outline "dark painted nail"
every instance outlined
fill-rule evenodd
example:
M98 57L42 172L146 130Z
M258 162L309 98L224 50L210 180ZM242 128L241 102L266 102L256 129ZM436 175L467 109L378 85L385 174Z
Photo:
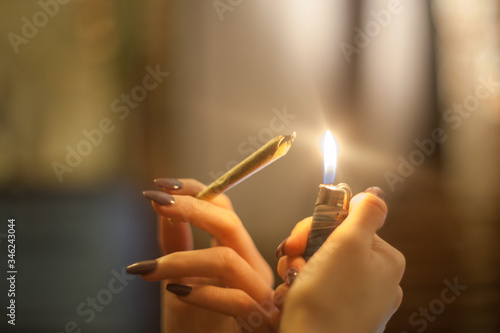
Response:
M174 197L164 192L158 191L146 190L148 191L143 191L143 195L147 198L156 202L162 205L171 205L175 203L175 201Z
M141 261L128 266L126 269L127 273L131 274L135 274L144 275L150 273L156 269L157 265L157 261L155 260L147 260L145 261Z
M168 285L167 283L166 289L176 295L181 296L185 296L189 295L193 288L187 285L175 283L169 283Z
M285 280L288 285L291 286L298 274L299 273L297 269L293 267L292 267L288 269L285 274Z
M284 250L284 246L289 237L287 237L279 244L276 250L275 254L277 258L280 258L285 255Z
M370 193L375 195L381 199L385 201L385 194L383 190L381 188L377 187L370 187L366 189L365 192Z
M172 178L158 178L160 179L155 179L154 181L156 185L163 187L169 190L177 190L183 187L183 183L180 181L176 179Z

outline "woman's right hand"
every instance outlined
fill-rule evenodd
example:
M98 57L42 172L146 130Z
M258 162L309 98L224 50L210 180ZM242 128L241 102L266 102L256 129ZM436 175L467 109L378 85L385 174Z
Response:
M396 249L379 237L375 232L383 225L387 212L387 207L384 201L375 195L383 193L379 188L370 188L367 192L356 195L351 201L350 213L346 219L330 236L322 246L307 263L302 258L306 245L312 219L305 219L296 226L282 248L282 254L278 266L278 271L281 277L293 284L284 284L278 287L276 294L281 296L281 301L284 305L281 320L281 332L382 332L387 322L402 302L402 291L399 285L405 266L404 256ZM300 272L294 280L289 279L295 275Z

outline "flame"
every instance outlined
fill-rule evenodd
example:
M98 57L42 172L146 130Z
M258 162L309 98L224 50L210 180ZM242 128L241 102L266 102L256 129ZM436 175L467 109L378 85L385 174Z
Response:
M327 130L324 136L323 145L324 167L324 184L333 184L335 178L337 163L337 146L334 138L330 130Z

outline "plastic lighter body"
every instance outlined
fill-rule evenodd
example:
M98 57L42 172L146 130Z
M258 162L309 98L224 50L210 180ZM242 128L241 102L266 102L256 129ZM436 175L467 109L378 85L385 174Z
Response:
M344 220L347 216L349 211L349 203L352 196L352 192L349 186L343 182L337 185L329 184L320 184L318 195L313 213L313 218L305 252L304 253L304 259L307 261L318 250L328 237Z

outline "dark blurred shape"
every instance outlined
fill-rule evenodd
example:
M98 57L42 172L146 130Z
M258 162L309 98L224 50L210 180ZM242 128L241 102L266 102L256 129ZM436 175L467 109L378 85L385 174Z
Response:
M135 261L157 257L156 247L150 240L155 238L155 219L148 202L141 200L140 192L128 186L116 185L89 192L85 191L70 192L44 192L26 191L15 195L3 193L0 197L0 213L2 218L15 217L16 253L16 326L10 326L4 319L0 324L0 330L4 332L65 332L67 323L73 322L84 332L109 332L113 331L128 332L153 332L159 330L159 284L144 282L140 277L128 275L125 271L126 266ZM1 280L0 287L5 293L9 289L6 278ZM2 237L0 241L1 248L6 248L7 240ZM0 265L3 272L7 272L6 259ZM3 236L7 231L6 220L0 232Z

